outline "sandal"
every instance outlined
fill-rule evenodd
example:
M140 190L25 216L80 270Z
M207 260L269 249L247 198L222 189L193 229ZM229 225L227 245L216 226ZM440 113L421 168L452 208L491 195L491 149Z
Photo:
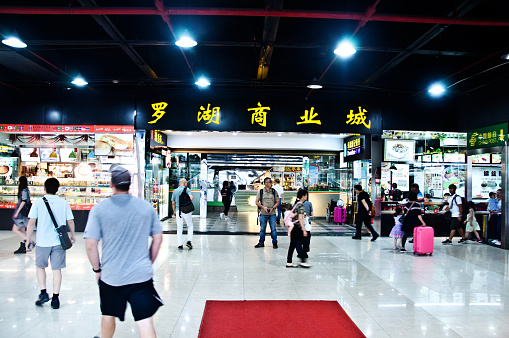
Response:
M298 267L298 265L291 263L287 263L286 266L288 268L294 268Z

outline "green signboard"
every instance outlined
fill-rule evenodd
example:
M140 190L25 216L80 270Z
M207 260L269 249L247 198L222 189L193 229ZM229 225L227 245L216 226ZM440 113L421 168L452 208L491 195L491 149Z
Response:
M491 126L468 131L467 138L467 149L474 149L491 147L498 146L505 146L508 138L508 123L502 123Z

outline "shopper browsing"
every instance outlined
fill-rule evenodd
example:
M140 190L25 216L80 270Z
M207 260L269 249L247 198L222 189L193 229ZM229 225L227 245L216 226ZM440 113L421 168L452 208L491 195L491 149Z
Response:
M260 236L258 244L255 245L255 248L264 247L264 243L266 234L267 221L269 223L271 230L271 236L273 248L277 250L278 246L276 224L276 210L279 205L279 196L276 190L272 186L271 178L267 177L264 180L264 187L258 191L256 198L256 205L258 206L260 213L259 219L260 225Z
M308 190L300 189L297 194L297 202L294 209L295 215L293 219L294 225L290 235L290 245L288 250L286 267L298 267L292 261L293 257L293 253L296 248L298 255L301 261L299 264L302 267L309 268L310 266L307 262L306 264L307 254L303 253L302 245L305 241L302 239L308 235L305 226L304 213L305 215L304 207L302 203L307 199L308 195Z
M390 233L389 237L394 238L394 245L393 250L397 250L402 248L402 244L401 246L403 235L404 237L404 233L402 230L402 224L400 220L403 214L403 211L401 207L397 207L395 211L394 218L395 225L393 227Z
M185 213L180 210L180 196L184 193L189 196L190 201L193 201L193 196L191 195L191 191L187 186L187 180L182 178L179 182L179 187L173 192L171 200L172 202L172 207L174 211L173 215L177 217L176 219L177 227L177 241L179 250L183 250L183 224L185 220L188 229L187 234L187 241L186 245L189 249L193 248L192 244L193 234L193 228L192 211Z
M162 304L153 284L153 270L152 265L157 257L162 240L162 228L158 217L153 207L147 202L129 194L131 178L127 169L117 165L110 167L112 196L93 207L89 215L84 235L87 255L99 286L100 305L102 314L101 325L101 338L112 337L116 327L116 318L124 321L126 307L128 302L141 337L156 337L152 317ZM99 256L98 244L102 239L102 255ZM153 238L150 245L149 238Z
M13 254L21 254L27 252L26 245L26 241L29 240L26 235L26 230L29 220L28 215L28 211L31 205L30 198L30 193L28 187L28 182L26 176L22 176L19 178L18 195L18 202L14 210L12 218L14 223L12 229L13 232L21 239L20 246ZM29 246L29 251L33 247L34 243L30 241Z
M475 205L476 204L471 201L469 203L468 201L469 214L468 212L467 218L464 222L466 225L466 233L465 237L468 239L471 232L473 232L477 239L476 242L481 243L482 241L478 233L479 230L480 232L480 227L475 217Z
M449 199L449 206L446 206L446 209L451 212L450 227L450 236L441 244L452 244L452 239L457 231L462 238L458 243L466 243L466 240L462 226L462 217L463 207L468 207L462 205L462 198L456 194L456 185L452 184L449 187L449 191L451 195Z
M227 221L228 219L228 214L232 200L232 192L228 181L224 181L223 183L223 187L221 190L222 202L224 206L224 212L219 216L222 218L224 217Z
M41 291L35 304L40 307L46 302L50 300L46 287L46 269L50 260L53 273L53 296L51 300L51 307L57 310L60 306L59 296L62 279L62 269L66 267L66 252L62 247L60 242L59 235L52 220L47 207L43 198L35 200L28 215L29 219L27 230L27 238L30 238L37 220L36 249L35 260L37 280ZM74 218L68 202L56 195L59 188L59 181L55 178L48 178L44 184L44 197L47 201L57 223L63 225L67 223L71 233L70 238L71 242L75 243L74 226ZM27 250L30 243L26 243Z
M280 184L280 179L276 177L275 182L276 184L272 187L275 189L279 196L279 205L277 209L277 211L276 224L280 225L280 221L282 212L282 203L284 203L284 190L282 186Z
M356 216L356 234L351 238L360 240L361 236L362 222L366 226L372 235L371 241L375 241L379 236L379 235L374 229L371 224L371 202L368 194L363 190L361 185L355 185L354 190L357 195L358 212Z

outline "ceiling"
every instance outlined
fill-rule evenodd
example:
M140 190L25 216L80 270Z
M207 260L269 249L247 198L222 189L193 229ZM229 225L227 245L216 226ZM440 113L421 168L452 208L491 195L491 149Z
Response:
M0 6L0 33L5 36L14 30L28 44L28 48L20 50L0 45L0 89L19 90L42 87L68 88L73 77L80 73L89 83L89 88L99 93L106 87L120 88L144 86L196 89L194 83L201 74L206 75L214 86L227 88L265 88L271 90L301 90L304 97L314 95L306 86L316 77L324 87L322 91L359 91L411 95L422 93L433 81L444 80L453 94L469 94L485 86L507 86L509 66L500 56L509 52L509 23L506 0L444 0L414 1L402 0L300 1L296 0L188 1L183 0L147 2L128 0L121 1L102 0L44 1L43 8L40 1L4 0ZM337 58L333 52L339 41L348 37L357 45L357 53L347 60ZM186 30L199 42L195 48L182 50L175 45L176 37ZM81 15L86 8L91 13L107 13L111 15ZM52 14L57 12L76 13L71 15ZM130 15L118 15L122 11Z

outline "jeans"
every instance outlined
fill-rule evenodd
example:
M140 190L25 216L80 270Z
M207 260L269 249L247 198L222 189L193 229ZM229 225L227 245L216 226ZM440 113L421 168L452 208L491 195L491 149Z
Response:
M371 224L371 218L370 216L366 214L366 215L357 214L356 221L356 232L355 237L360 238L361 238L362 221L364 224L368 230L369 230L373 237L379 236L378 235L378 234L374 229Z
M271 230L271 234L272 242L273 244L277 244L277 240L276 219L276 215L274 214L272 215L260 215L260 236L259 243L262 244L264 243L266 235L266 230L267 222L268 220Z
M279 204L277 208L277 222L280 222L282 210L281 212L281 197L279 200Z

